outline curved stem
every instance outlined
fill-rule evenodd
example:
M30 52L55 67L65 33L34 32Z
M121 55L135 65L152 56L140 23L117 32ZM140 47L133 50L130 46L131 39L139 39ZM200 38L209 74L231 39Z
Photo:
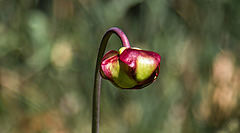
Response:
M118 28L114 27L108 30L103 37L102 41L101 42L100 46L96 63L95 74L94 84L93 95L92 113L92 133L99 133L99 122L100 104L100 100L101 82L101 78L99 70L101 62L102 59L107 45L108 41L110 37L113 33L117 34L120 39L121 39L123 47L130 47L130 44L128 40L126 35L124 34L125 33Z

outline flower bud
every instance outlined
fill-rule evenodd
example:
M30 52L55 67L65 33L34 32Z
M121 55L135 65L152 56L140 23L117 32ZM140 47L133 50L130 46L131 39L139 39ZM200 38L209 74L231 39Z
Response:
M101 76L105 79L109 80L116 86L123 89L140 89L152 83L157 77L159 73L160 67L160 62L161 58L160 55L154 52L138 49L140 48L130 48L122 47L119 51L119 52L113 50L106 53L102 60L101 64L100 69Z

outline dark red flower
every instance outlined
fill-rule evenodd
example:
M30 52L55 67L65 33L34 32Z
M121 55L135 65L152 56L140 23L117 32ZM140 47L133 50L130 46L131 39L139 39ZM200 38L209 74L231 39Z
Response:
M122 47L119 51L119 52L113 50L106 53L102 60L101 64L100 69L101 76L105 79L109 80L116 86L123 89L140 89L147 86L153 82L154 82L158 75L160 70L160 64L161 56L158 54L154 52L143 50L136 48L130 48Z

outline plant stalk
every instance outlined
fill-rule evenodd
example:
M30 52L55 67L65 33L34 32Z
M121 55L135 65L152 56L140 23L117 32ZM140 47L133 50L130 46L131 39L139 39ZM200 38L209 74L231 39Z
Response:
M126 35L125 35L123 31L122 32L119 28L113 27L114 28L110 28L105 34L102 39L98 53L96 64L95 73L94 86L93 91L93 95L92 112L92 133L99 133L99 124L100 106L100 102L101 84L101 78L100 73L99 71L101 62L107 45L109 39L112 34L115 33L120 38L123 47L130 47L130 44L128 40Z

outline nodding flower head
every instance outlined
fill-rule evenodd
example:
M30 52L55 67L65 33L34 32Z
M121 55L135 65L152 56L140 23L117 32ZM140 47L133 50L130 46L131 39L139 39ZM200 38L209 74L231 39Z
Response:
M155 81L158 76L160 69L160 64L161 56L157 53L150 51L142 50L138 48L132 48L122 47L119 51L119 52L113 50L106 53L103 58L101 63L100 70L101 76L105 79L110 80L113 84L119 88L126 89L140 89L147 86L153 82Z

